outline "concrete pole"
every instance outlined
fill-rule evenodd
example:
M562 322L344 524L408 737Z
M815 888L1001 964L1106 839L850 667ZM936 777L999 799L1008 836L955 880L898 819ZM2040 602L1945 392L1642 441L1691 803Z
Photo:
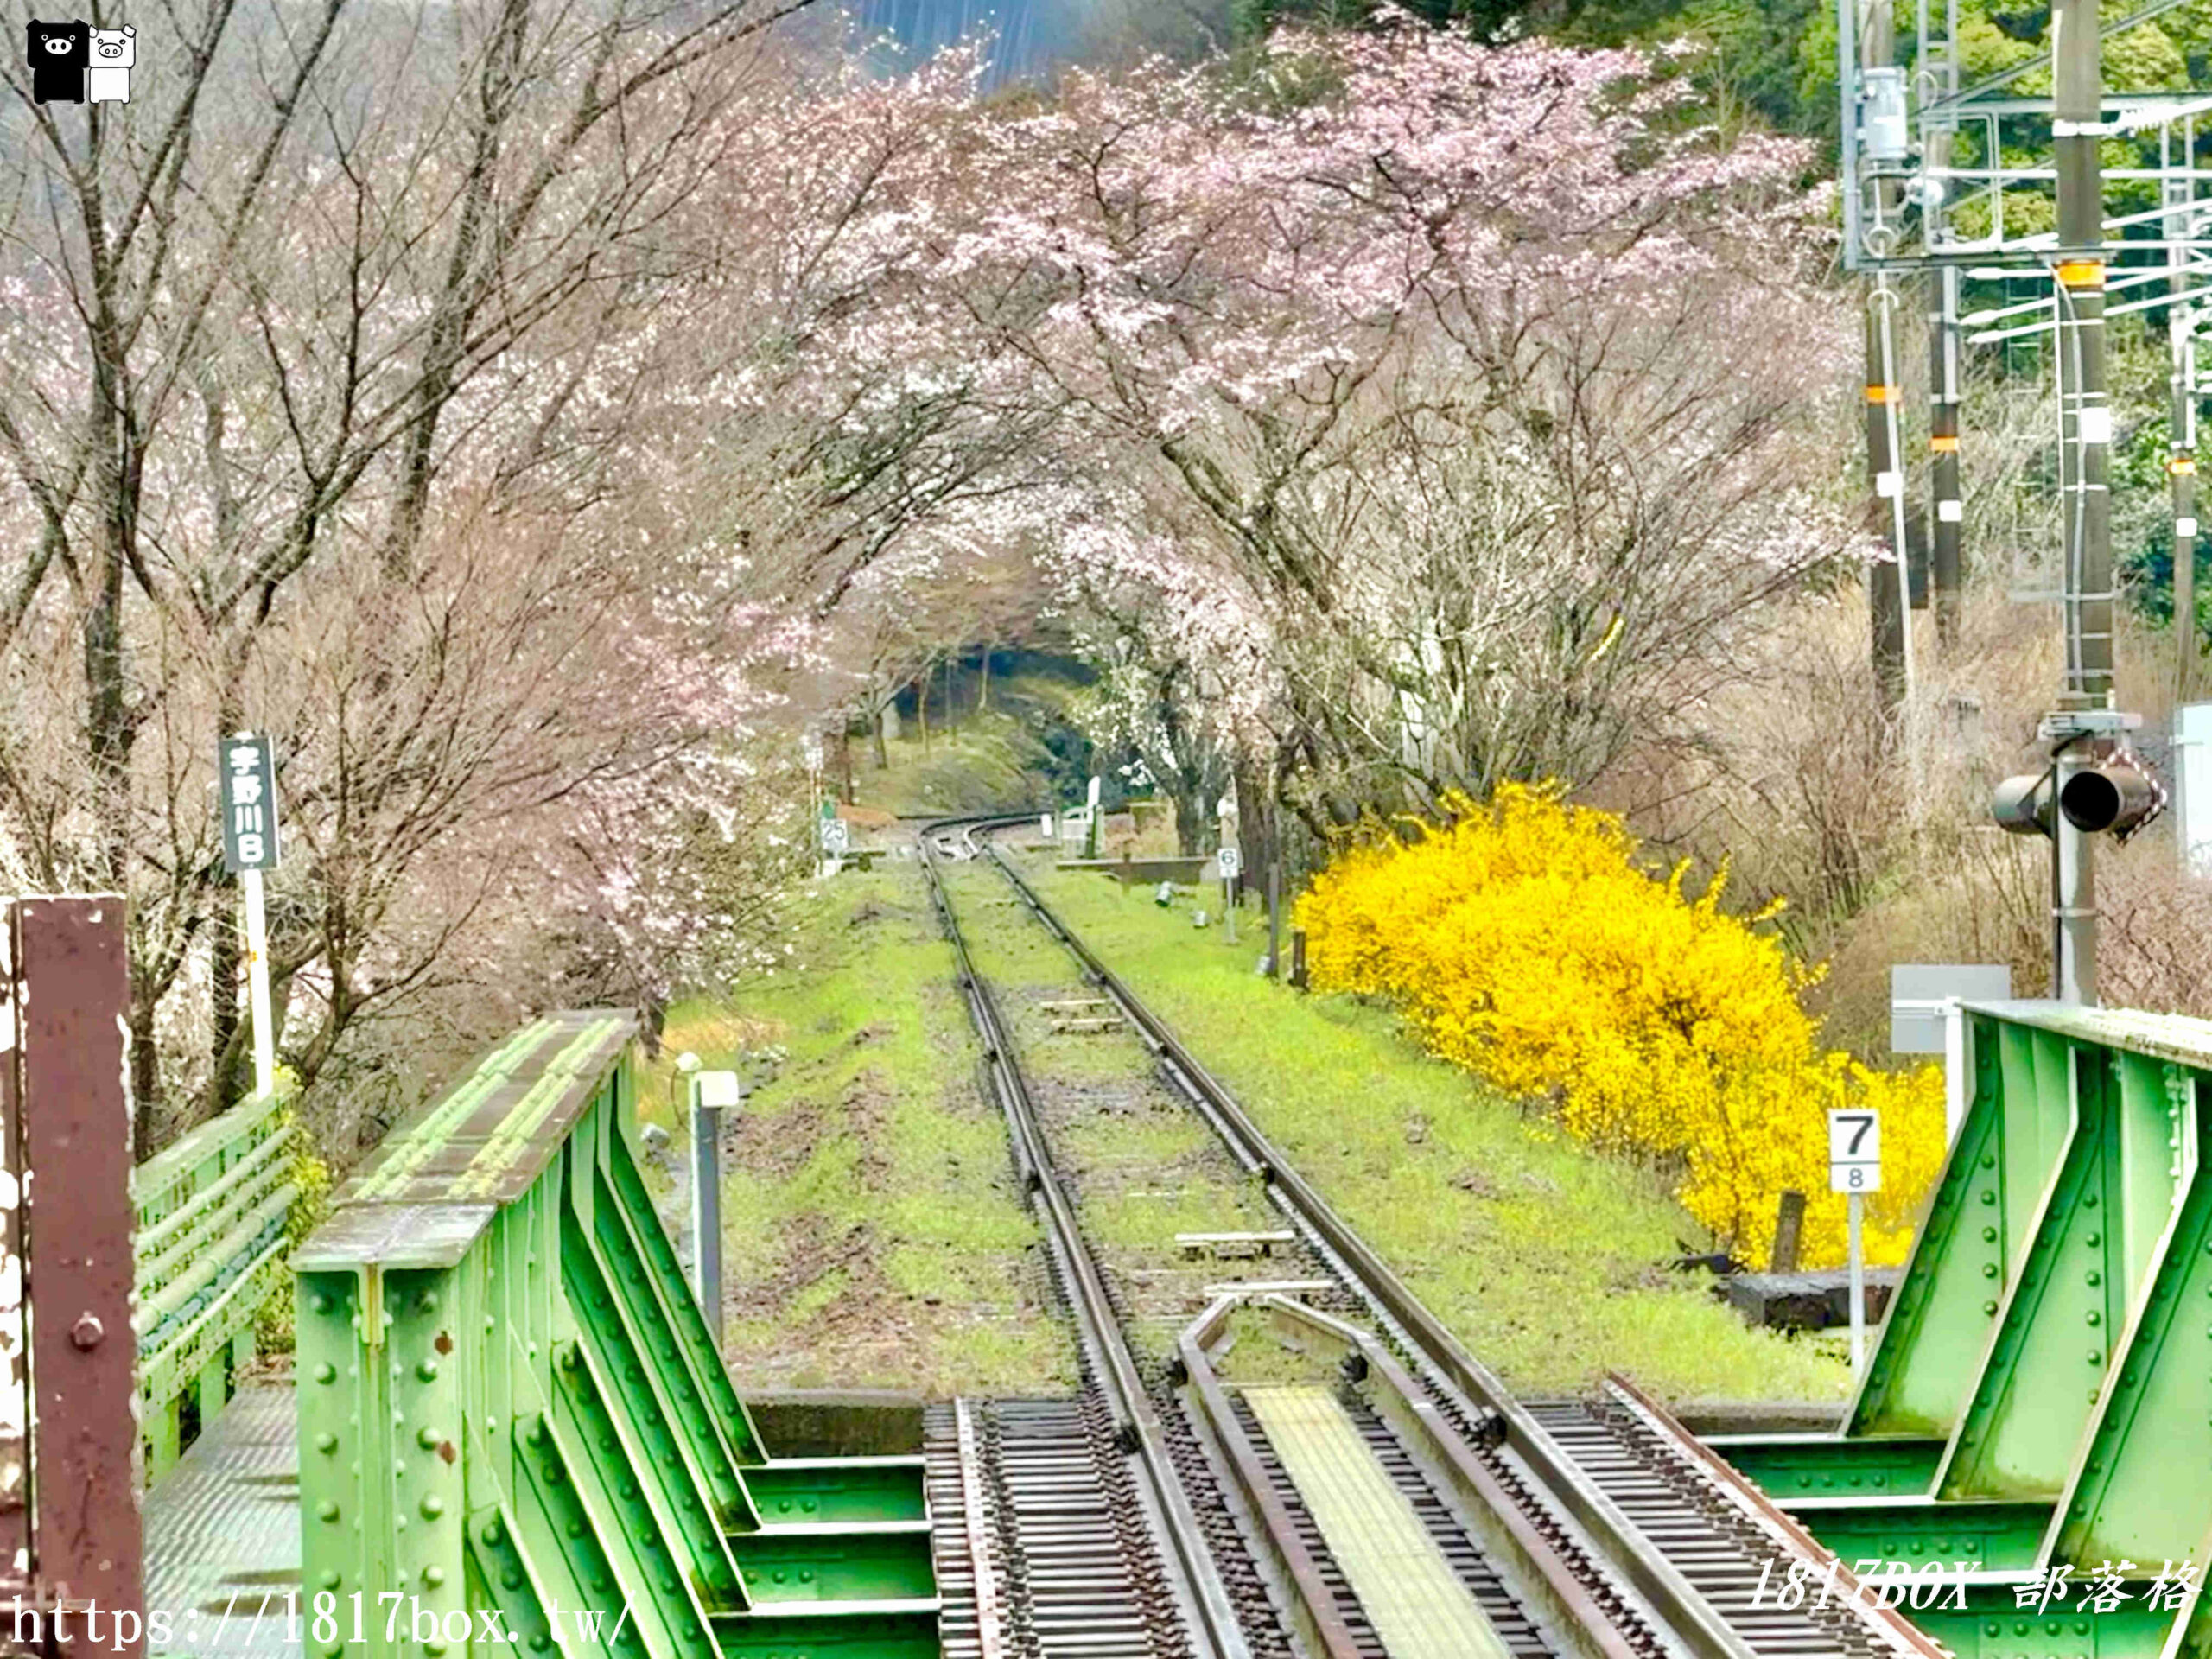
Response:
M2193 700L2197 654L2195 586L2196 505L2196 387L2193 308L2177 303L2169 308L2170 395L2170 449L2168 463L2173 564L2172 588L2177 655L2176 701L2177 708ZM2190 235L2189 209L2194 169L2193 145L2186 145L2182 173L2169 172L2164 184L2164 204L2170 209L2164 226L2168 238L2169 289L2177 296L2187 288L2188 251L2179 244ZM2167 129L2161 147L2170 151L2173 135Z
M1874 493L1871 512L1876 534L1888 545L1893 558L1869 565L1870 644L1878 697L1885 709L1896 709L1904 702L1908 690L1906 622L1908 550L1894 525L1895 506L1902 500L1903 476L1893 441L1895 404L1900 394L1891 351L1890 308L1894 297L1885 278L1878 277L1868 291L1865 318L1866 437L1869 472Z
M1894 710L1910 701L1909 588L1903 470L1898 420L1900 391L1894 347L1893 312L1897 296L1886 275L1877 275L1868 291L1865 320L1866 423L1869 472L1874 495L1870 512L1872 529L1889 546L1893 562L1869 566L1870 645L1878 696L1884 710ZM1861 69L1888 68L1896 53L1891 0L1867 0L1859 40ZM1898 203L1895 183L1885 181L1876 187L1869 243L1879 252L1891 252Z
M1948 645L1956 635L1962 591L1962 499L1959 457L1960 438L1960 271L1948 264L1931 274L1930 394L1931 511L1929 530L1931 550L1931 603L1939 645Z
M2058 245L2056 266L2062 437L2062 543L2065 667L2058 716L2111 709L2114 603L2110 537L2108 474L2111 416L2107 394L2101 129L2101 58L2098 0L2056 0L2052 19ZM2055 824L2054 991L2060 1000L2091 1003L2095 1000L2094 849L2090 838L2073 830L2061 813ZM2062 737L2056 759L2060 787L2082 764L2075 743Z

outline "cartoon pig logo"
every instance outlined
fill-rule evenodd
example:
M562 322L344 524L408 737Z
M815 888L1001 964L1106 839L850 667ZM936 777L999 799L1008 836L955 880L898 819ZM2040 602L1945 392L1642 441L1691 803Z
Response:
M127 25L117 29L92 29L87 81L88 102L129 101L130 71L135 64L135 29Z
M85 22L50 23L33 19L29 22L27 58L32 71L32 92L35 101L41 105L54 102L82 103L85 99L86 71L90 61L88 26Z

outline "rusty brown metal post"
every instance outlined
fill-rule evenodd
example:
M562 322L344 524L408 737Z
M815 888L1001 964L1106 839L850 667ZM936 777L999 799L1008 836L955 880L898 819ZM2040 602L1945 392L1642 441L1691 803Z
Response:
M29 1177L23 1188L33 1410L30 1507L32 1578L49 1612L48 1650L58 1655L143 1654L143 1537L138 1495L132 1291L131 1116L126 1042L129 986L121 897L19 899L12 906L15 1094L20 1105L18 1140Z
M20 1091L14 1046L15 942L12 924L0 925L0 986L10 1001L6 1034L0 1040L0 1607L29 1597L29 1428L31 1415L25 1313Z

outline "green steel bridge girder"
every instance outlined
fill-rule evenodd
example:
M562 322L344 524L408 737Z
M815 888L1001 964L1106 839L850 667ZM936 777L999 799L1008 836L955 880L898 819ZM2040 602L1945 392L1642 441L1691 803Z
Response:
M2195 1116L2183 1110L2189 1074L2171 1062L2122 1050L2076 1046L2070 1058L2075 1125L2024 1257L2018 1260L1991 1345L1936 1480L1940 1497L2056 1499L2069 1484L2078 1446L2101 1397L2108 1370L2127 1340L2131 1311L2162 1251L2196 1160Z
M1847 1435L1950 1438L1995 1325L2010 1266L2024 1250L2074 1126L2071 1081L2073 1046L2063 1037L2029 1025L1974 1017L1969 1026L1973 1088L1971 1102L1868 1363L1864 1382L1847 1421Z
M2054 1510L2050 1503L1989 1501L1811 1499L1789 1504L1789 1514L1822 1544L1847 1561L1899 1562L1908 1569L1964 1567L1972 1572L2023 1572L2037 1565Z
M2135 1605L2149 1582L2185 1562L2200 1580L2212 1548L2212 1185L2202 1154L2212 1118L2212 1021L2018 1002L1968 1009L1972 1101L1841 1435L1721 1437L1712 1445L1846 1560L1963 1567L1983 1576L1972 1617L1948 1609L1910 1615L1960 1655L2212 1654L2212 1623L2200 1583L2177 1613ZM2018 1608L2012 1584L2032 1573L2066 1568L2079 1579L2116 1562L2134 1600L2103 1614Z
M1967 1608L1904 1609L1913 1623L1961 1659L2160 1659L2177 1618L2175 1612L2148 1605L2140 1595L2108 1611L2091 1612L2077 1606L2037 1609L2032 1600L2022 1608L2012 1586L1978 1586L1967 1592Z
M1860 1497L1907 1497L1929 1493L1947 1443L1941 1439L1873 1436L1852 1438L1810 1433L1710 1436L1706 1442L1777 1502L1794 1510L1801 1500Z
M495 1612L519 1652L602 1653L661 1659L938 1653L935 1590L919 1459L770 1460L713 1347L630 1152L630 1022L625 1015L556 1015L502 1046L480 1071L391 1137L379 1164L342 1192L330 1221L296 1255L306 1655L310 1658L472 1651L459 1632Z

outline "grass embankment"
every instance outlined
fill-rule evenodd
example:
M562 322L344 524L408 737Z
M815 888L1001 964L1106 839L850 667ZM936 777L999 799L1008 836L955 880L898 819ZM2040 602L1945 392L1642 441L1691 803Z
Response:
M869 874L842 874L793 907L793 955L785 967L728 997L687 1000L671 1010L661 1058L641 1086L641 1116L674 1129L668 1098L675 1055L690 1049L709 1067L739 1065L739 1053L782 1050L772 1079L754 1090L724 1141L724 1267L728 1358L741 1388L892 1387L929 1393L1057 1391L1071 1384L1074 1360L1062 1326L1044 1308L1039 1237L1011 1179L1002 1120L976 1087L978 1053L918 870L903 861Z
M1673 1274L1663 1263L1699 1231L1650 1172L1585 1152L1515 1103L1497 1098L1408 1039L1389 1012L1343 997L1304 995L1254 974L1265 944L1263 919L1246 910L1233 947L1217 926L1193 929L1188 893L1168 911L1093 874L1056 872L1037 859L1025 868L1055 907L1184 1038L1321 1192L1484 1360L1518 1391L1533 1395L1575 1391L1607 1370L1620 1370L1669 1399L1834 1399L1845 1394L1848 1371L1822 1344L1750 1329L1707 1294L1702 1276ZM1195 902L1217 909L1212 892Z

